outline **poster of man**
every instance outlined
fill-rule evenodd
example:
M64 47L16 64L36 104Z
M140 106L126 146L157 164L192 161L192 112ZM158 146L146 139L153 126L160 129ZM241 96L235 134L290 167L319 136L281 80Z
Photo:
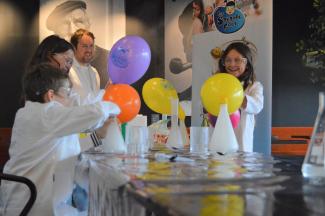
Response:
M47 35L56 34L69 41L73 33L77 30L81 28L88 30L94 33L95 39L95 53L94 58L91 63L92 66L96 68L99 74L101 82L100 83L101 88L104 88L108 80L107 57L108 59L109 50L116 41L125 35L125 22L124 1L112 0L84 0L41 0L40 3L39 30L39 40L42 41Z

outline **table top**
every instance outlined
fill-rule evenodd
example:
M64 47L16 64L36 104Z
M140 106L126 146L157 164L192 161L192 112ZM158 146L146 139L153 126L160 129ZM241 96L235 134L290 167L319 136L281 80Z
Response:
M267 156L257 153L245 153L241 152L225 155L214 155L206 156L192 155L186 152L178 152L164 151L162 152L153 152L140 156L94 153L83 154L83 159L91 162L90 169L99 174L91 180L93 185L101 185L102 189L110 190L123 187L128 195L145 207L147 211L151 211L158 215L291 215L325 215L325 187L311 184L308 180L303 178L300 171L303 158L290 156L276 157Z

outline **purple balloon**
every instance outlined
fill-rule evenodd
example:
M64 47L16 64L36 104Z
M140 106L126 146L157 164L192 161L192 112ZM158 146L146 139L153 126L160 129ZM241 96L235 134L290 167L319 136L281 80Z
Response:
M216 124L217 117L209 113L208 114L208 119L210 123L214 128L215 126L215 122Z
M150 47L144 39L138 36L130 35L122 38L115 43L112 48L109 55L108 64L108 74L113 83L131 84L135 82L141 78L145 73L150 65L151 55Z

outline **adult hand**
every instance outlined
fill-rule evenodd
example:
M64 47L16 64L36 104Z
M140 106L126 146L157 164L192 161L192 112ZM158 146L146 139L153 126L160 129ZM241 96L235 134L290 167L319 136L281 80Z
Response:
M105 89L106 89L112 84L113 84L111 79L109 77L108 80L104 88Z

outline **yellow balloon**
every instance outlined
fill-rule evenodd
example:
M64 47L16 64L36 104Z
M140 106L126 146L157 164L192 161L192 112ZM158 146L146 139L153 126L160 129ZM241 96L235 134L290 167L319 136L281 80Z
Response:
M179 111L178 116L180 120L185 120L185 113L182 107L181 106L180 104L179 107Z
M142 92L143 99L147 106L152 110L158 113L171 115L171 103L170 101L173 97L173 99L177 99L178 97L177 93L175 89L171 83L168 80L160 78L153 78L146 81L143 87ZM179 108L179 118L183 120L184 118L185 120L185 114L180 105Z
M239 80L234 76L230 74L224 73L219 73L212 76L206 80L201 88L201 98L204 108L210 113L217 116L219 113L221 103L222 104L227 104L229 114L231 114L238 110L243 102L244 96L243 88Z

